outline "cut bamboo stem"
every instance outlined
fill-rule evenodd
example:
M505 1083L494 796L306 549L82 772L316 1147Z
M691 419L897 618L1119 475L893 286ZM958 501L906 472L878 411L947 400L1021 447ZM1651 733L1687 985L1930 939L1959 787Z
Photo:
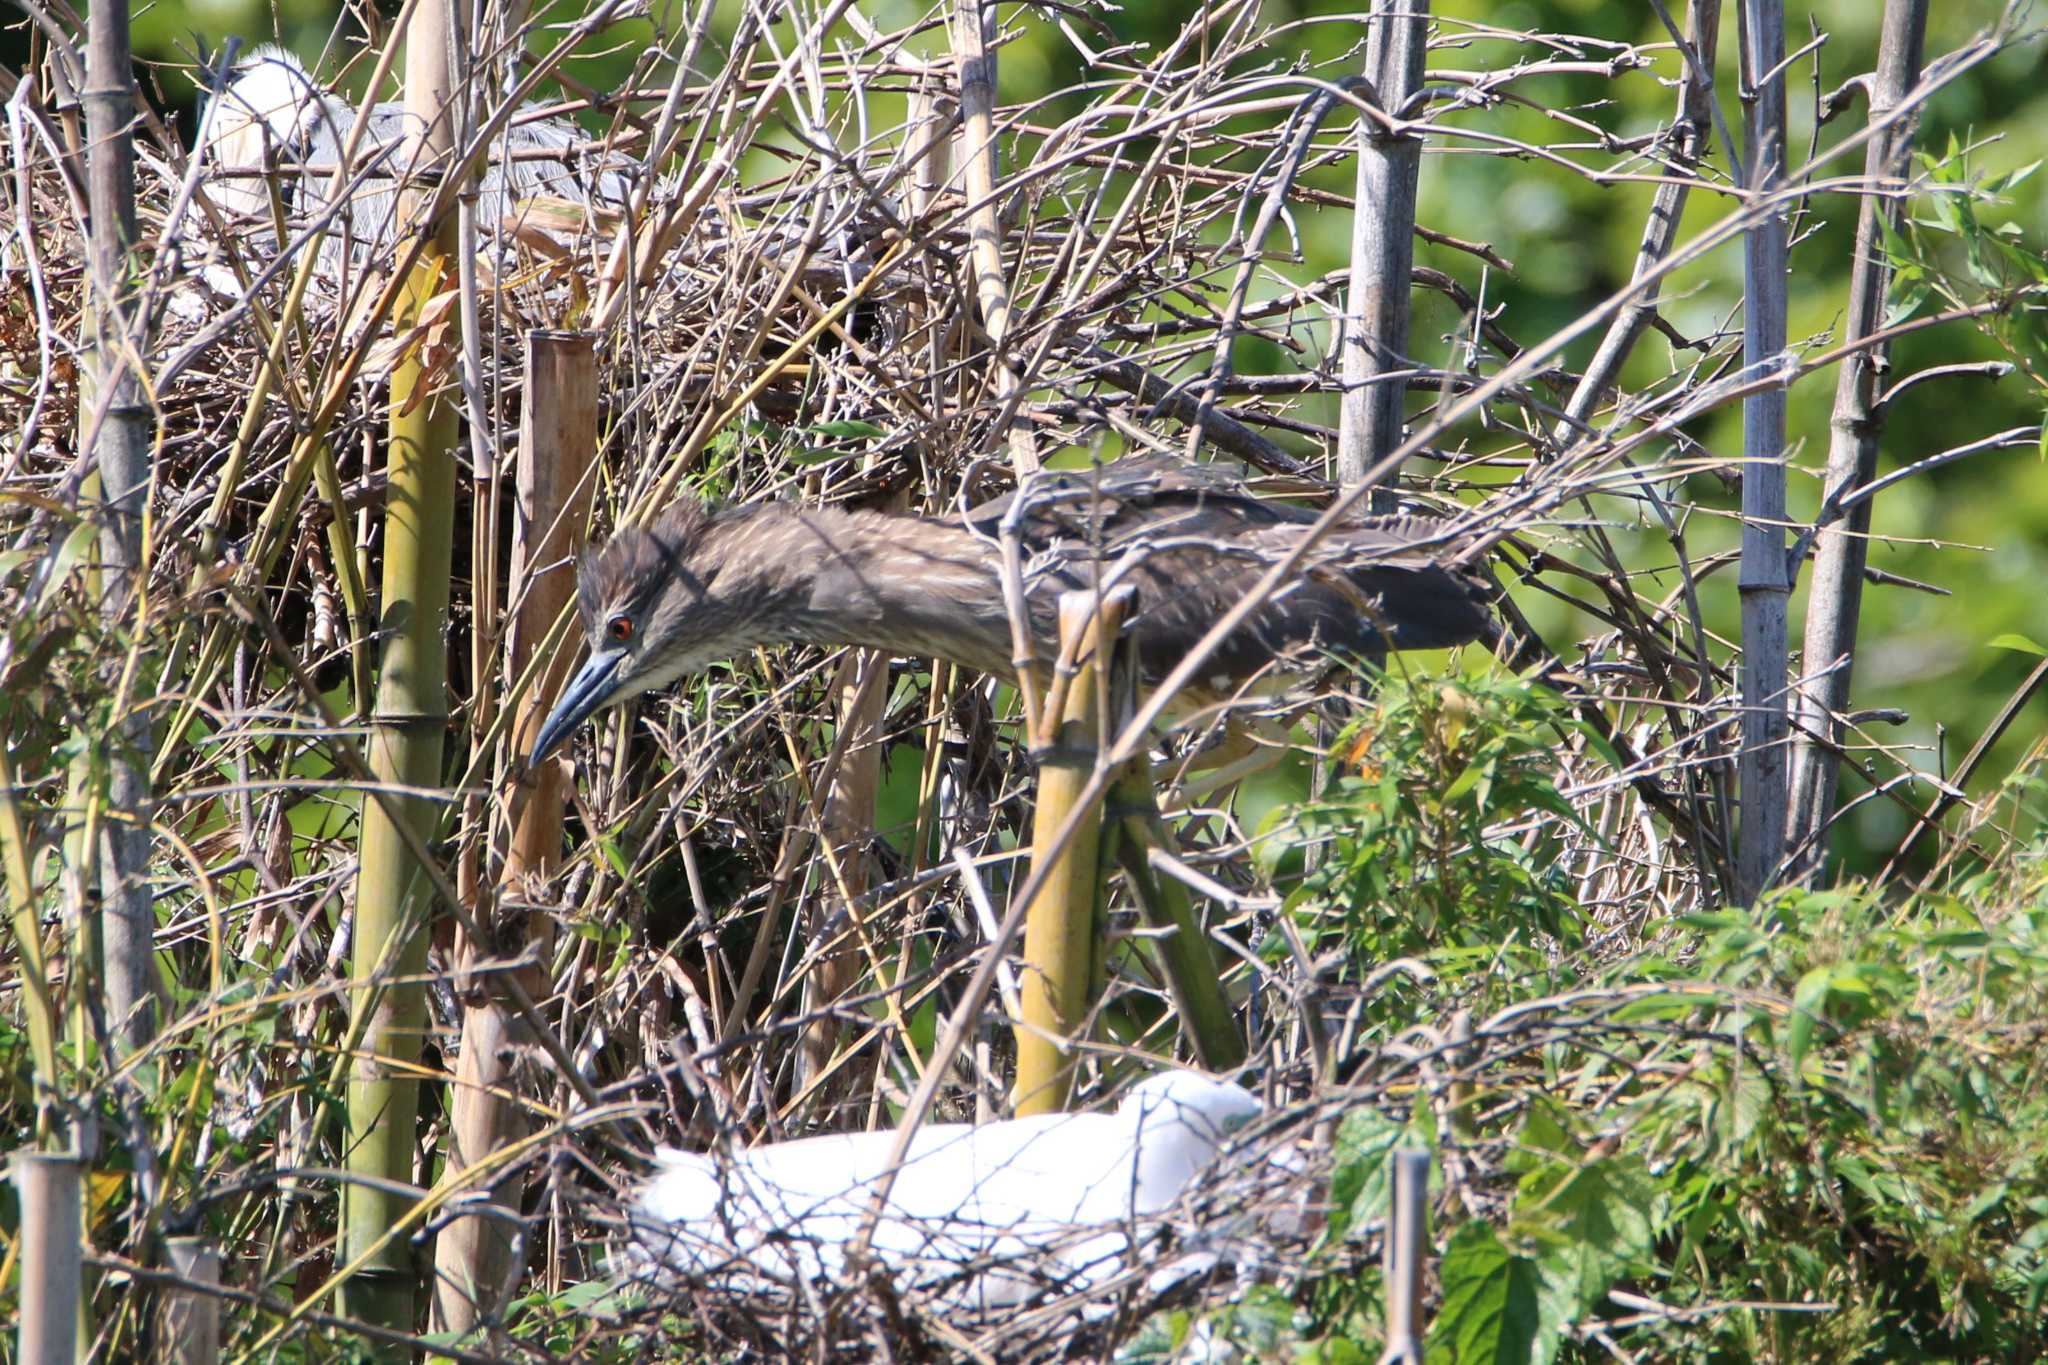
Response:
M1026 912L1020 1019L1016 1032L1017 1069L1012 1109L1019 1116L1064 1110L1071 1090L1074 1044L1087 1021L1089 987L1099 935L1095 919L1100 873L1101 820L1099 803L1062 850ZM1117 638L1126 599L1118 594L1100 602L1092 591L1063 593L1059 605L1060 664L1048 696L1043 731L1050 740L1040 755L1034 823L1034 867L1045 860L1094 773L1101 735L1096 669L1103 656L1099 643Z
M587 520L598 431L598 374L596 333L532 330L526 336L511 573L512 600L518 603L504 654L507 683L521 676L574 596L573 552ZM458 937L458 965L467 972L493 956L524 956L525 964L513 970L532 998L544 999L554 942L554 922L544 911L525 911L561 862L565 792L562 765L548 762L532 773L531 786L506 787L507 819L493 823L494 834L509 827L498 898L502 943L476 943L466 933ZM452 1161L468 1169L527 1135L513 1061L522 1029L497 975L463 976L464 1020L451 1107ZM511 1230L524 1198L524 1172L515 1166L480 1196L497 1207L453 1219L436 1237L434 1311L437 1331L466 1333L501 1310L507 1292L522 1269ZM549 670L525 696L510 732L514 767L531 746L566 676L572 653L558 649Z
M357 1051L349 1073L347 1163L351 1179L343 1186L340 1262L363 1267L341 1286L342 1313L400 1331L413 1331L418 1275L407 1239L387 1235L412 1211L419 1081L416 1074L426 1022L425 974L432 884L384 802L364 801L351 963ZM384 640L369 741L373 779L417 792L440 788L448 713L446 648L455 506L456 407L441 394L420 346L396 365L391 380L385 551L380 628ZM405 31L407 111L421 129L411 163L420 169L452 166L452 131L448 119L451 12L442 4L423 0ZM429 299L446 289L455 218L415 224L430 241L408 276L393 321L399 335L415 324ZM438 822L432 802L410 795L398 807L417 844L432 838ZM432 192L409 190L407 213L420 214Z
M159 1326L160 1359L167 1365L215 1365L219 1357L220 1299L205 1289L218 1287L220 1278L220 1253L209 1240L198 1237L167 1238L165 1245L170 1272L195 1287L165 1292Z
M72 1153L19 1153L14 1160L14 1175L19 1203L19 1315L16 1359L23 1365L76 1365L79 1336L82 1280L82 1160Z
M1878 391L1889 366L1889 345L1871 340L1883 327L1891 274L1882 236L1903 209L1900 200L1879 190L1906 175L1913 141L1913 122L1892 117L1921 76L1928 0L1886 0L1875 74L1867 86L1869 124L1878 130L1866 147L1866 191L1860 204L1843 346L1846 354L1839 371L1820 517L1831 516L1843 498L1874 480L1886 416ZM1848 710L1873 498L1860 498L1835 523L1819 530L1801 654L1807 679L1797 700L1798 744L1792 779L1787 839L1791 874L1801 881L1815 878L1824 864L1825 834L1834 812L1842 728L1837 718Z

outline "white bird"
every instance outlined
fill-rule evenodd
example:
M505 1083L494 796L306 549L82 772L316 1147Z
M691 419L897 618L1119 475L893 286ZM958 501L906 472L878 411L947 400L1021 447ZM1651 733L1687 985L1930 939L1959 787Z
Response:
M203 127L215 175L207 192L224 213L254 219L259 231L270 224L269 192L261 176L267 164L297 168L282 177L281 192L287 212L296 223L310 223L321 217L333 174L356 118L353 105L318 86L292 52L266 44L237 66L234 77L212 102ZM572 152L587 136L569 119L532 119L520 111L507 134L492 141L493 157L508 146L513 159L487 161L479 180L478 225L487 241L501 221L518 214L521 201L542 195L584 206L625 204L630 187L616 160L597 167ZM329 240L345 239L354 256L389 242L396 218L395 172L403 168L406 135L413 124L401 102L374 105L353 173L371 163L369 175L354 178L346 213L337 215ZM339 258L340 246L330 246L322 260L331 267ZM534 158L535 152L554 152L552 157Z
M1099 1284L1121 1269L1133 1238L1173 1209L1195 1178L1211 1167L1230 1134L1262 1112L1260 1100L1239 1086L1187 1072L1169 1072L1132 1086L1113 1114L1053 1114L991 1123L925 1125L915 1135L873 1232L872 1251L896 1270L897 1282L963 1308L1011 1307L1047 1290L1074 1292ZM838 1275L848 1246L866 1221L896 1135L882 1131L819 1136L712 1155L659 1149L659 1170L638 1193L624 1265L630 1274L669 1273L746 1288ZM1175 1279L1214 1260L1180 1260L1163 1272Z

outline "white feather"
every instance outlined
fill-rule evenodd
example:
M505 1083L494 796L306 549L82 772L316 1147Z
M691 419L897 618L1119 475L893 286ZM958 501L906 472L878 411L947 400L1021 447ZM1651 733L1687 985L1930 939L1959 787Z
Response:
M354 125L355 107L321 88L291 52L266 44L236 68L234 78L214 101L204 124L214 174L208 193L223 212L252 220L259 231L270 222L269 193L259 174L270 164L323 169L288 173L282 187L295 228L322 218L333 174ZM526 119L523 109L508 132L495 139L479 181L478 223L487 242L522 200L542 195L585 205L623 205L630 187L617 162L593 168L570 150L587 140L581 129L566 119ZM331 267L339 261L337 238L345 238L358 256L389 243L395 222L396 194L392 177L412 123L401 103L375 104L359 148L358 171L367 159L376 167L356 181L344 214L337 215L323 262ZM550 151L560 155L540 159L520 154ZM509 165L495 157L507 148L513 155Z
M1262 1111L1257 1097L1237 1086L1180 1071L1150 1078L1131 1089L1113 1114L1058 1114L975 1125L932 1124L917 1131L871 1241L874 1252L896 1269L900 1282L933 1292L957 1307L1016 1305L1044 1289L1083 1290L1120 1269L1132 1230L1172 1209L1197 1175L1210 1167L1231 1132ZM820 1136L715 1155L660 1150L658 1171L639 1192L627 1264L753 1285L838 1274L848 1245L866 1219L895 1134L880 1132Z

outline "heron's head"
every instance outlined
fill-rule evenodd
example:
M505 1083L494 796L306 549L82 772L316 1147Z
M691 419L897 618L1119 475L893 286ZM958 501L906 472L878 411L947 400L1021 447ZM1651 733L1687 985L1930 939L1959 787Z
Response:
M543 724L527 763L537 765L590 716L758 643L759 595L725 581L731 560L720 548L736 518L711 512L693 499L685 499L647 527L621 530L602 549L585 554L578 566L579 611L590 651Z

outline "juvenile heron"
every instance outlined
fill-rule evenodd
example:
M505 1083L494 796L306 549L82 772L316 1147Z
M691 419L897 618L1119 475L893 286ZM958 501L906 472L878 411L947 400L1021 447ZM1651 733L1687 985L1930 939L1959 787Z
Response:
M686 498L646 528L623 530L579 565L579 606L591 654L540 729L529 763L539 763L591 714L751 648L778 644L857 645L946 660L1013 680L1011 619L1003 586L1001 532L1009 520L1023 551L1025 610L1037 658L1055 657L1058 595L1112 575L1136 588L1136 605L1127 627L1145 681L1162 678L1305 532L1315 512L1258 497L1213 467L1146 458L1121 460L1093 474L1046 471L958 520L769 503L713 510ZM1441 529L1426 519L1396 516L1341 524L1322 538L1298 575L1225 640L1207 661L1203 690L1220 694L1270 668L1322 664L1328 651L1375 658L1389 648L1442 648L1481 637L1490 621L1479 582L1438 557Z

